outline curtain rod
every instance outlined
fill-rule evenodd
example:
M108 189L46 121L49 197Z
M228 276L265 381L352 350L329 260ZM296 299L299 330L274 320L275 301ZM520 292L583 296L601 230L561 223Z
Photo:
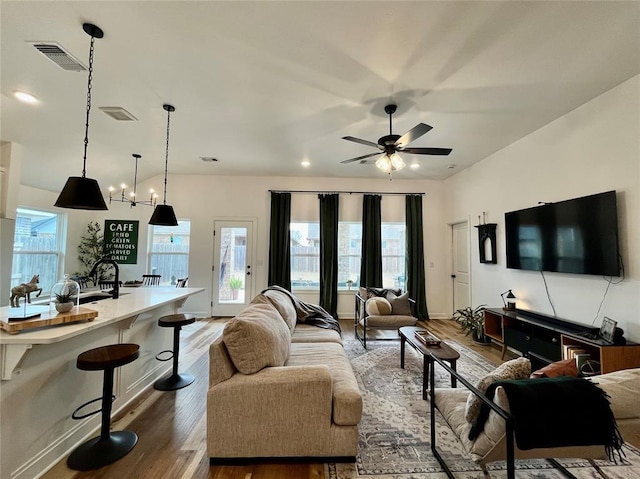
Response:
M378 192L356 191L319 191L311 190L267 190L271 193L298 193L305 194L303 193L314 194L358 194L381 195L424 195L427 193L421 192L416 193L406 192Z

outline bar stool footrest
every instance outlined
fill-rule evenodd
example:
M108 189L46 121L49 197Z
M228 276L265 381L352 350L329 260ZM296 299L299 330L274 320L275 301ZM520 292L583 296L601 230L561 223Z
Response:
M136 434L130 431L116 431L109 434L108 438L102 440L100 436L88 441L76 448L69 457L67 461L67 465L71 470L85 471L98 469L114 462L123 457L131 451L137 442L138 438Z
M101 397L88 401L84 403L75 409L72 414L72 419L77 420L83 419L88 417L102 412L102 408L98 409L82 415L77 415L78 411L95 402L102 401L103 397ZM112 394L111 399L112 404L116 400L116 396Z
M164 350L160 352L155 356L155 360L162 361L168 361L174 358L174 354L173 350ZM160 356L164 354L170 354L165 358L163 358Z
M154 383L154 388L157 390L166 391L170 391L180 389L185 387L191 384L195 379L193 375L189 374L182 373L180 374L173 374L167 377L159 379Z

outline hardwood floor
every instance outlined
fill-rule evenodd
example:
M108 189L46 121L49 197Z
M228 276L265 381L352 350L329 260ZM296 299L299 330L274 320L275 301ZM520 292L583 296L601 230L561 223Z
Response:
M42 477L46 479L232 479L280 479L285 478L308 479L324 479L324 464L262 464L239 466L210 466L206 449L206 393L208 386L208 345L224 324L224 319L199 320L181 331L180 370L189 372L197 378L192 385L174 392L149 391L112 421L112 430L128 429L137 432L139 439L138 443L128 455L113 464L96 471L79 472L68 469L64 458ZM450 320L430 320L427 327L440 338L451 338L475 351L497 365L503 362L500 358L502 350L496 345L478 345L462 333L456 323ZM341 323L344 339L354 339L353 322L345 319ZM509 351L505 360L515 357ZM640 438L633 444L640 448Z

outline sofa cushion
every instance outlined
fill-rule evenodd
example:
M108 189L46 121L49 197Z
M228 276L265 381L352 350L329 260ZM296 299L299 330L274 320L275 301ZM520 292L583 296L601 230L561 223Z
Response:
M391 314L392 310L391 303L387 299L380 297L374 297L367 300L365 305L365 309L368 315L386 315Z
M332 406L333 422L337 425L343 426L358 425L362 415L362 397L351 365L342 346L337 343L292 343L290 354L285 366L326 365L329 369L332 380Z
M389 315L372 315L367 317L366 320L367 327L391 329L397 329L404 326L414 326L417 321L416 317L404 315L395 315L391 314ZM363 327L365 321L363 318L360 323Z
M387 299L391 306L392 314L397 315L404 315L411 316L412 314L411 308L409 300L408 292L398 296L390 292L387 295Z
M340 334L336 331L332 329L321 328L313 325L298 323L296 326L292 334L292 343L332 342L342 344L342 340Z
M531 373L531 364L529 359L521 357L506 362L499 366L491 372L479 380L475 385L478 390L484 394L489 386L494 382L499 381L513 379L528 379ZM474 393L468 393L468 397L465 410L465 418L467 422L472 423L478 416L482 402Z
M610 399L611 408L617 420L627 419L640 418L640 408L637 401L640 396L640 368L636 368L617 371L592 377L591 381L597 384L609 395Z
M275 290L265 290L260 296L266 297L277 310L289 328L292 334L297 322L297 312L290 297L286 294Z
M226 324L223 333L223 340L233 364L241 374L252 374L268 366L283 366L288 356L291 339L291 334L289 329L274 306L268 303L253 303Z

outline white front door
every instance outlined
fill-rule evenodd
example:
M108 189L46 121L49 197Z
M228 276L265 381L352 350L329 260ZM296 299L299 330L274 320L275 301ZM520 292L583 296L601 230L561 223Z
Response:
M452 274L451 274L453 285L453 311L464 308L470 305L470 283L469 260L469 235L467 222L452 224Z
M214 248L212 316L234 316L250 303L254 295L253 289L254 285L252 267L252 254L254 250L254 232L255 220L225 220L214 220Z

